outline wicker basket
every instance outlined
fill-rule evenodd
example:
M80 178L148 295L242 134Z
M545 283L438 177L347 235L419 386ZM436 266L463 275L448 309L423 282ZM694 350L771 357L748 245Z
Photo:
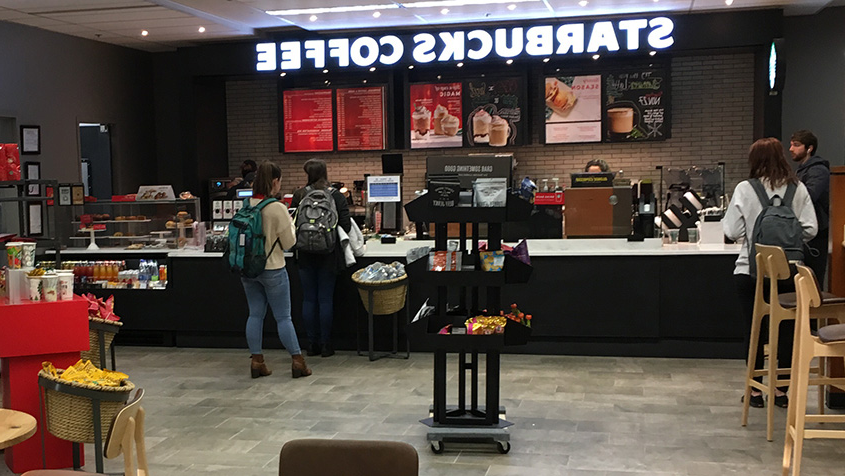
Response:
M51 389L45 389L46 398L45 402L47 421L47 428L49 432L59 438L74 442L85 443L95 443L92 399L65 393ZM105 387L60 380L41 369L39 376L56 383L61 387L75 387L100 392L119 392L126 393L127 398L122 401L100 401L100 408L101 416L100 421L103 439L106 436L112 421L128 399L129 394L135 387L131 381L125 380L121 387Z
M376 283L361 281L360 277L365 269L361 269L352 274L352 280L357 284L359 294L365 308L369 313L368 304L368 291L373 289L373 308L372 313L376 315L381 315L392 314L402 309L405 305L407 283L387 289L379 289L392 284L407 280L407 275L392 280L380 281Z
M99 341L99 332L94 329L89 329L89 343L90 347L88 351L81 351L80 356L83 361L88 360L98 366L102 366L101 361ZM103 332L105 344L104 349L108 352L115 335L119 330L123 323L118 321L109 321L97 318L89 317L89 324L92 323L104 324L108 326L114 326L114 332L105 331Z

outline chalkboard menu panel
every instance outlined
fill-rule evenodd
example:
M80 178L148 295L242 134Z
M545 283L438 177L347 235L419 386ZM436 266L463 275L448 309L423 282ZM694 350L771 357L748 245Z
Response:
M333 128L332 89L324 90L286 90L283 94L283 122L284 152L324 152L333 150Z
M470 146L488 146L499 147L509 145L519 145L523 144L524 129L522 124L523 110L525 104L524 79L519 77L511 78L483 78L470 80L465 83L466 88L464 92L466 116L464 122L466 144Z
M550 144L563 143L602 142L602 90L602 75L586 75L584 76L564 76L546 77L544 81L545 113L545 143Z
M612 142L658 141L667 139L671 136L669 73L668 68L651 68L606 74L605 79L605 87L606 103L604 112L605 116L605 141Z
M337 151L382 150L386 148L384 87L365 87L363 88L340 88L336 89L337 117Z
M411 128L410 133L412 149L424 148L459 147L463 146L462 131L462 83L410 84L410 98Z

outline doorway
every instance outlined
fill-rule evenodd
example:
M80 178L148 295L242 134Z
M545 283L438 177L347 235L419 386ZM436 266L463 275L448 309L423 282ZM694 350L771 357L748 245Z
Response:
M110 200L113 194L112 175L111 127L107 124L93 123L79 123L79 129L82 179L84 184L87 184L85 194L103 200Z

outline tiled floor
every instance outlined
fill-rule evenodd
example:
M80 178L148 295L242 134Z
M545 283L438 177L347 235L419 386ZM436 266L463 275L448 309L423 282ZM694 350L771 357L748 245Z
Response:
M275 372L271 377L252 380L248 374L249 357L246 351L228 350L120 347L117 351L119 369L129 374L132 381L147 390L144 405L147 412L146 438L151 475L214 474L244 476L277 474L279 450L285 441L301 437L400 440L414 445L420 456L420 475L505 476L587 475L591 476L654 475L752 475L779 474L782 456L785 409L776 409L775 442L765 442L765 410L753 409L747 429L740 426L742 361L503 355L501 392L509 421L513 422L510 454L499 455L492 445L471 447L447 444L445 454L433 455L425 439L426 427L417 421L426 417L432 394L432 355L414 353L409 360L382 360L374 362L344 351L331 358L308 358L315 375L297 380L290 379L289 360L281 351L269 351L266 359ZM845 473L845 442L830 440L806 441L803 474L840 476ZM122 472L122 459L107 461L107 472ZM93 471L93 449L87 446L88 470ZM0 463L0 476L12 474Z

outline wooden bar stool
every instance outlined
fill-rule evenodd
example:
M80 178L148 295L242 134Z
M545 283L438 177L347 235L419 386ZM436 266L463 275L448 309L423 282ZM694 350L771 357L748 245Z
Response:
M775 389L789 385L789 379L779 377L789 374L790 368L778 368L776 359L779 340L779 330L781 322L795 319L795 293L778 294L778 281L789 279L792 274L783 248L756 244L757 271L756 284L746 378L741 425L747 426L749 408L752 387L759 390L768 398L767 413L767 428L766 437L769 442L773 440L774 401ZM763 369L756 369L756 353L760 337L763 318L769 316L768 346L769 354L767 366ZM769 278L769 299L767 303L764 294L764 278ZM812 314L814 319L823 319L827 317L826 312L820 309ZM820 386L819 406L823 406L824 392ZM755 381L754 377L765 377L764 383ZM820 376L819 367L815 367L810 370ZM831 297L829 304L841 304ZM794 336L785 336L790 340Z
M810 379L810 363L814 357L845 357L845 324L832 325L819 329L818 336L813 336L810 327L810 309L820 307L823 302L811 269L803 266L798 266L798 274L795 278L797 299L797 312L791 376L792 401L788 410L784 448L783 469L782 476L787 476L791 465L795 476L800 475L800 469L804 439L821 438L845 439L845 430L805 429L805 423L845 423L845 415L807 414L807 395L808 385L823 383L845 389L845 378L828 378ZM840 313L845 313L845 308L838 306Z

